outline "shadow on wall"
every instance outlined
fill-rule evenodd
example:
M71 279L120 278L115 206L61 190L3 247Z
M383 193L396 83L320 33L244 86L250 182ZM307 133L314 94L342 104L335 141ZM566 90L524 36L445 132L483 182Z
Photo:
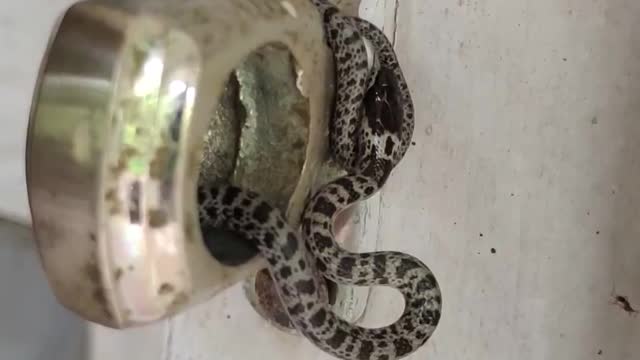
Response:
M0 221L0 359L23 360L84 360L86 352L87 330L85 322L59 305L51 291L42 269L30 230L26 227L9 222L5 220Z

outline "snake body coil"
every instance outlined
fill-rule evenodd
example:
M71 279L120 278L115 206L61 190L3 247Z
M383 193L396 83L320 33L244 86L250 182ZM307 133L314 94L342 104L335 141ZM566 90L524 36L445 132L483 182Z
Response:
M335 55L336 73L336 92L334 114L330 127L330 149L333 159L347 171L346 175L322 187L310 200L303 215L301 233L288 225L281 212L271 206L256 193L230 186L197 189L201 225L220 227L236 232L246 239L254 242L267 261L279 295L295 327L319 348L339 358L347 360L385 360L398 359L412 353L426 342L434 331L440 319L441 295L437 281L428 267L417 259L407 254L395 252L349 253L335 242L332 230L335 215L346 208L375 194L385 182L392 170L403 157L409 147L414 127L414 113L410 93L392 47L385 35L373 25L361 19L343 15L327 0L311 0L323 16L327 41ZM398 289L405 298L405 309L399 320L387 327L372 329L363 328L346 322L335 315L327 301L326 287L322 276L342 284L362 286L388 286ZM363 35L372 43L379 64L370 72Z

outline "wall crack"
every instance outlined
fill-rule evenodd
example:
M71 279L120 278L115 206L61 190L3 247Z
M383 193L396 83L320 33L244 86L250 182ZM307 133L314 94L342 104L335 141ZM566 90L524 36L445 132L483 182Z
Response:
M398 21L399 11L400 1L398 0L393 0L394 2L394 11L393 24L392 43L394 47L397 45L397 37Z

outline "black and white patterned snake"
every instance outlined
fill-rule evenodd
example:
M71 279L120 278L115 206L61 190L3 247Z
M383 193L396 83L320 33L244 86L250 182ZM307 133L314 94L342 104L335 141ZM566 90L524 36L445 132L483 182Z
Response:
M199 214L201 225L213 226L235 232L246 240L254 242L265 259L281 300L297 330L318 347L340 359L359 360L388 360L402 358L414 352L430 338L439 323L442 303L439 285L430 269L415 257L397 252L351 253L340 247L334 239L333 220L339 212L372 196L383 186L393 168L401 161L410 145L414 127L414 111L410 92L392 46L382 31L365 20L343 14L327 0L311 0L322 16L327 42L334 54L336 81L334 108L329 130L330 153L334 161L346 170L347 174L321 187L307 203L299 230L292 228L279 210L270 205L258 193L228 185L198 189ZM405 298L405 308L400 318L393 324L380 328L363 328L340 319L331 309L323 276L339 284L359 286L387 286L399 290ZM367 52L365 38L372 45L375 61L371 65Z

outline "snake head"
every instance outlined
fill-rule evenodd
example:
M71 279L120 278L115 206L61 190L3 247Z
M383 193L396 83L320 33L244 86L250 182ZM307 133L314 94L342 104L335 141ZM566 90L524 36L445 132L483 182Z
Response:
M364 175L373 178L381 186L386 182L395 164L393 160L400 143L399 134L402 129L402 109L398 107L396 86L394 85L396 81L392 69L381 67L378 73L374 84L367 92L363 101L364 112L365 118L358 139L358 153L356 167L360 169Z
M386 133L395 134L399 134L402 128L403 110L399 100L400 93L392 70L385 67L381 67L373 85L367 93L364 100L365 113L371 127L376 135L380 135Z

